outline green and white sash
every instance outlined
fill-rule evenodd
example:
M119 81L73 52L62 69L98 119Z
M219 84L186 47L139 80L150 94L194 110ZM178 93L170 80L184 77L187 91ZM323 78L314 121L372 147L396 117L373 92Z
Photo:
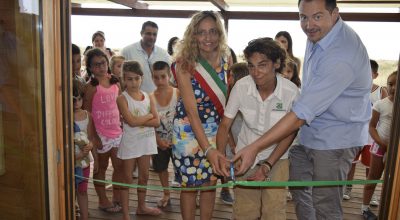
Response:
M222 119L226 103L227 95L227 88L226 84L219 78L218 74L206 60L201 59L196 64L194 77L210 98L210 99L216 108L218 114ZM176 79L176 62L171 67L171 69L175 79Z
M208 95L215 106L220 117L221 117L222 119L226 103L227 95L227 87L225 83L219 78L218 74L206 60L202 59L198 61L198 62L195 68L196 72L194 75L195 78Z

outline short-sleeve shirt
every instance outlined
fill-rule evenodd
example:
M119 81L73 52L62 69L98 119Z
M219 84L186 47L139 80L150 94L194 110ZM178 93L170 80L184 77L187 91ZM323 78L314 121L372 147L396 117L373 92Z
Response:
M299 140L301 144L309 148L319 150L324 150L343 149L358 146L362 146L368 143L368 125L371 115L371 104L369 98L372 83L372 79L369 58L365 47L357 34L339 18L337 22L326 36L319 41L315 43L308 40L307 43L303 69L303 74L301 94L298 100L294 103L293 110L297 117L306 121L306 125L303 125L300 129Z
M121 53L127 61L132 60L136 61L140 63L143 71L143 81L140 89L147 93L153 92L156 88L152 80L151 68L154 63L158 61L162 61L167 62L170 66L171 62L171 58L167 52L163 49L155 45L152 52L149 57L148 55L141 45L140 40L139 42L129 45L122 49Z
M233 88L230 94L229 99L224 114L227 118L234 119L239 110L242 114L244 122L238 135L237 150L240 150L253 142L259 138L267 131L275 125L286 113L290 112L293 103L299 95L299 90L295 84L279 75L276 76L277 82L276 87L273 93L264 100L263 101L251 76L247 76L238 81ZM274 144L257 154L254 166L258 161L266 159L270 155L277 145L278 144ZM281 157L283 158L287 158L287 153Z

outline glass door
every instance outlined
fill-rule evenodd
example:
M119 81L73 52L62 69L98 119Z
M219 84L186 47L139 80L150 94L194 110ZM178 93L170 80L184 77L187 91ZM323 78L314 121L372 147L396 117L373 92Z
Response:
M69 41L69 1L47 1L44 5L41 0L0 0L0 7L0 219L73 219L73 186L73 174L71 140L71 98L69 94L70 88Z
M41 55L41 17L39 13L39 1L24 1L4 0L0 4L0 136L0 219L46 219L48 215L46 209L47 205L46 144L44 133L44 108L43 73Z

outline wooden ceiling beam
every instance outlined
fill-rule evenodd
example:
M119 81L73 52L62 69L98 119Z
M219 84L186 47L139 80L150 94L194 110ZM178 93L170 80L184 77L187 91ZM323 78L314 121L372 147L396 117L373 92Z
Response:
M81 15L104 16L116 16L139 17L148 17L171 18L189 18L198 11L192 10L151 10L139 9L135 10L125 9L115 9L93 8L80 8L72 7L71 15ZM299 20L298 12L271 12L239 11L226 11L224 14L225 19L236 19L261 20ZM346 13L342 12L340 14L344 21L356 21L379 22L400 22L400 13Z
M148 4L146 3L142 3L137 1L139 0L108 0L108 1L128 7L132 8L133 9L148 9Z
M71 3L71 7L77 7L75 8L81 7L81 4L79 3Z
M228 11L229 7L229 5L223 0L210 0L211 3L215 6L221 11L223 12Z
M102 16L114 16L137 17L149 17L172 18L190 18L194 13L199 12L194 10L156 10L138 9L134 10L128 9L115 9L95 8L72 8L71 13L73 15L79 15Z

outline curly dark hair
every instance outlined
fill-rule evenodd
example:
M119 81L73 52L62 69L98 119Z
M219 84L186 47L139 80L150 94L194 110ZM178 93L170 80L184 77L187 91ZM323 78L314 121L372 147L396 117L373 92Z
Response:
M286 51L275 41L271 38L267 37L264 38L258 38L253 40L248 43L247 47L243 51L246 59L248 60L254 53L259 53L264 55L274 63L279 63L280 67L275 71L280 73L285 66L286 60Z

